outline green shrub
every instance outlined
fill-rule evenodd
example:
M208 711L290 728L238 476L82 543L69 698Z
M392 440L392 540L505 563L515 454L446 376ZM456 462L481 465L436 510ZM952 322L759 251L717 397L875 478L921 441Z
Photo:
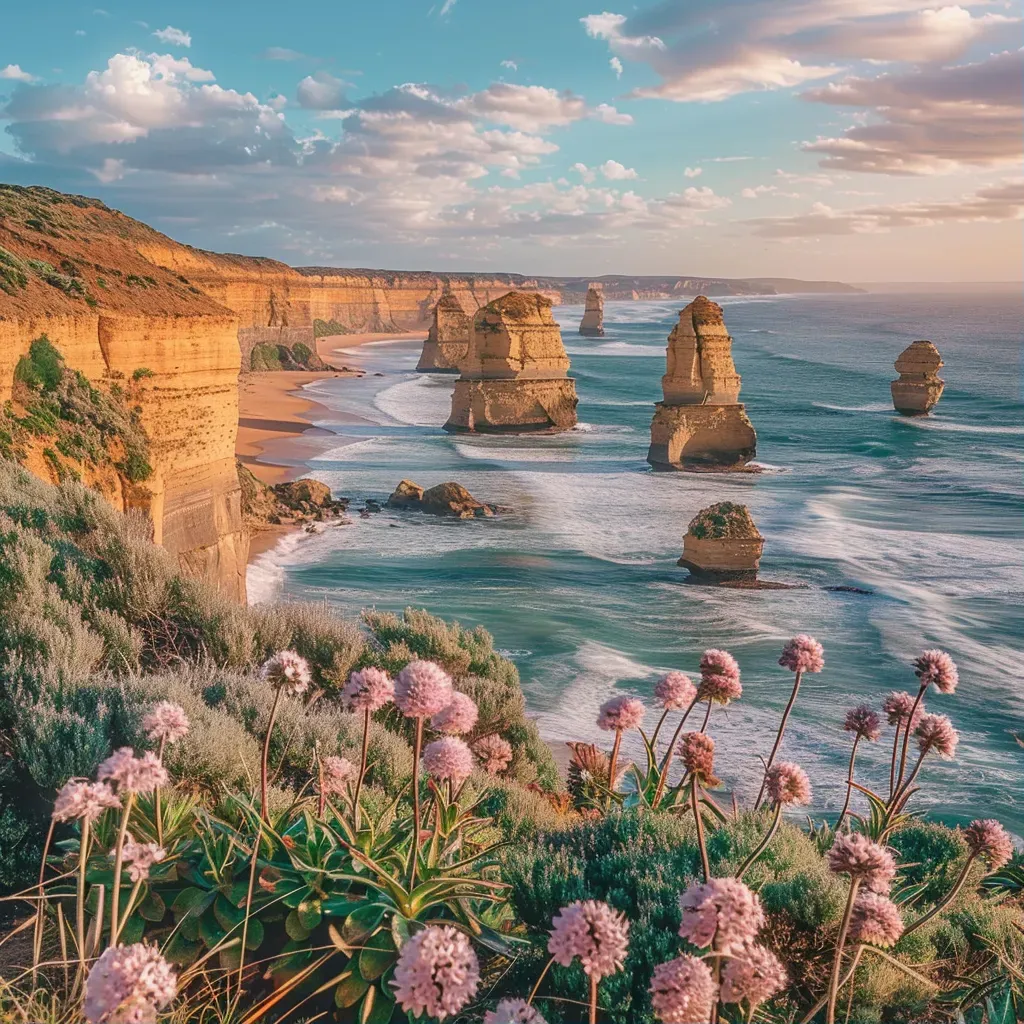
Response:
M269 343L261 343L254 346L250 355L250 369L254 371L277 371L283 369L277 345Z
M63 357L44 334L30 343L29 354L20 358L15 370L15 379L21 381L31 387L44 392L53 392L61 381L64 372Z
M303 366L307 366L314 352L308 346L301 342L296 342L291 349L291 355L295 362Z
M136 382L153 377L154 375L153 371L145 367L139 367L134 370L132 374L132 380Z
M28 281L27 266L24 261L14 254L0 246L0 290L10 295L15 295L19 291L27 287Z
M345 327L333 319L326 321L322 319L314 319L313 324L314 337L321 337L345 334L350 332Z

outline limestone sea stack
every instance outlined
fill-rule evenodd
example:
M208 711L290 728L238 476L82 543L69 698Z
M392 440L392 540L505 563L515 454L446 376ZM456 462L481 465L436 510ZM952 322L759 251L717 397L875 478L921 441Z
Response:
M579 333L584 336L599 337L604 336L603 319L604 302L603 293L599 286L589 285L586 297L585 311L579 329Z
M755 456L756 434L742 404L738 402L740 382L731 354L731 339L725 326L721 306L700 295L681 311L678 321L668 338L666 374L662 377L663 401L658 403L652 423L648 460L658 471L707 468L738 468Z
M717 582L755 579L765 541L757 529L746 506L729 502L720 502L703 509L693 518L684 537L683 554L678 564L688 569L696 579L706 582Z
M894 365L900 377L891 383L891 391L894 408L902 414L910 416L925 415L938 403L946 383L938 375L938 370L944 365L937 348L928 340L919 340L914 342L901 353Z
M471 320L454 293L446 288L434 308L431 323L416 370L420 372L459 373L461 361L465 359L468 351Z
M473 317L468 352L454 389L451 414L444 428L451 432L556 432L570 429L577 424L575 381L565 375L570 365L558 326L552 317L552 300L540 294L513 291L483 306Z

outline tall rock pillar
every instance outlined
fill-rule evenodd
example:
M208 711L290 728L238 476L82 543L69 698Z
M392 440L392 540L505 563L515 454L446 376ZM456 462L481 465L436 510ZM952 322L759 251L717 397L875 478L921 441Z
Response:
M600 287L590 284L586 296L585 311L579 329L579 333L584 336L599 337L604 336L603 319L604 302L603 293Z
M434 307L431 325L416 369L420 372L457 373L468 352L471 321L459 300L447 287Z
M891 391L894 408L903 415L925 415L938 403L944 388L944 382L938 375L938 371L944 364L937 349L929 340L919 340L914 342L901 353L893 366L900 375L899 379L891 382Z

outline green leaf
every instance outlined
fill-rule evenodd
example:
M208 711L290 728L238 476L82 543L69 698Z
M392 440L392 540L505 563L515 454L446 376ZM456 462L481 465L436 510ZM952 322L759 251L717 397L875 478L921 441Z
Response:
M265 931L264 926L261 921L255 918L251 918L245 931L246 939L245 945L247 950L255 950L261 945L265 936ZM239 939L241 936L241 928L238 931Z
M515 955L516 947L512 940L486 925L478 923L479 932L476 937L480 944L493 951L506 956Z
M292 910L285 920L285 929L290 938L296 941L301 941L309 937L310 930L304 927L298 914L297 910Z
M319 924L322 919L322 913L321 904L318 899L308 899L300 903L296 909L296 912L300 922L307 930L311 931Z
M216 893L212 891L206 891L193 887L187 887L180 892L172 903L172 911L178 916L193 912L198 915L203 912L215 898Z
M362 1005L359 1020L361 1024L387 1024L391 1021L395 1004L393 1000L380 988L373 988L367 994Z
M201 943L190 941L183 935L180 928L172 937L163 950L164 956L173 963L180 966L186 966L192 963L198 956L203 948Z
M362 998L369 988L369 983L360 977L354 971L342 978L335 990L334 1000L337 1007L344 1008L352 1006Z
M310 897L310 891L308 886L291 879L277 882L279 890L284 889L286 885L293 885L291 889L286 891L281 901L286 906L292 909L296 908L302 902Z
M342 936L348 942L354 945L360 945L380 924L387 908L382 904L369 904L354 911L345 919L342 928Z
M213 914L209 913L204 913L199 920L199 934L208 949L212 949L225 938L225 930L221 928Z
M134 913L123 927L119 937L119 942L124 945L130 945L139 942L142 938L145 928L145 920L140 916Z
M397 959L397 953L390 933L382 931L373 936L366 946L359 952L358 967L360 975L368 981L377 980Z
M347 896L334 896L320 902L323 916L334 917L346 917L355 910L366 905L366 900Z
M219 924L228 932L241 923L245 915L244 911L235 907L222 895L218 895L213 905L214 914Z
M160 922L166 913L166 905L160 894L150 889L145 899L142 902L137 911L145 920L152 922Z
M410 922L406 918L396 912L392 917L391 924L391 933L395 948L400 950L404 944L411 936Z

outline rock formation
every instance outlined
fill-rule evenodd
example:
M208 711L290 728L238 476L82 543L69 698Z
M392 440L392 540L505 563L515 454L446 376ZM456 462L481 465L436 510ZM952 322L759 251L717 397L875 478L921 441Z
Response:
M602 290L598 286L592 285L587 290L584 314L579 329L579 333L584 336L599 337L604 336L603 319L604 299Z
M699 296L682 310L668 340L666 374L662 377L663 401L658 403L652 423L648 461L659 471L706 467L737 467L749 461L755 454L756 434L742 404L738 402L740 382L731 354L731 339L725 326L721 307L704 296Z
M453 482L445 482L425 490L417 484L408 480L402 480L387 501L387 506L393 508L420 510L437 515L454 516L461 518L489 517L494 515L494 508L477 500L460 484Z
M703 509L693 518L684 537L683 554L678 564L688 569L695 578L705 582L719 582L755 579L765 541L758 531L746 506L729 502L720 502Z
M919 340L914 342L901 353L894 365L900 377L891 383L891 391L894 408L902 414L910 416L925 415L938 403L946 383L938 375L938 370L944 365L937 348L928 340Z
M446 289L434 307L431 325L416 369L420 372L458 373L462 362L468 354L471 321L454 292Z
M577 422L575 381L566 376L570 363L551 311L552 301L541 294L512 291L479 309L473 319L468 352L453 394L451 414L444 429L454 432L504 432L561 431L573 428Z

